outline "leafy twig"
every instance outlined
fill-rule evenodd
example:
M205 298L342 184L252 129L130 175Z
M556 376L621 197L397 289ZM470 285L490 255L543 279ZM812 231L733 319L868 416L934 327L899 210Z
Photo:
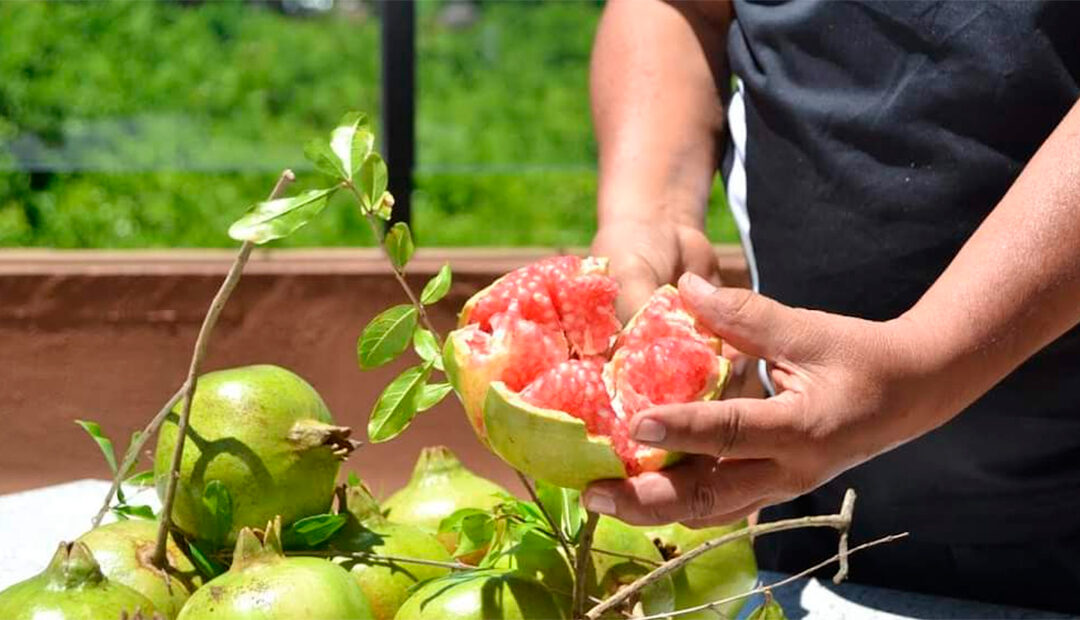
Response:
M112 500L123 481L126 479L127 473L138 459L144 445L152 437L174 406L182 397L187 388L186 381L164 405L138 436L134 439L128 449L125 457L115 474L114 478L101 507L92 521L92 529L98 527L110 508Z
M526 489L531 499L537 506L539 510L551 528L553 535L560 544L572 568L576 567L576 562L569 543L561 529L539 498L530 480L525 474L518 470L513 469Z
M845 495L840 513L831 515L806 517L766 523L740 529L706 542L691 550L666 562L654 570L643 576L590 610L586 615L587 620L595 620L644 588L668 575L699 556L715 548L739 539L782 531L810 527L831 527L843 533L849 530L852 519L855 497L855 492L849 488Z
M153 564L162 569L167 565L166 548L168 530L171 522L171 510L175 496L179 469L182 457L193 399L197 386L197 379L200 367L208 349L209 339L224 306L238 282L242 272L256 244L252 241L244 241L226 277L214 298L204 319L197 337L185 384L186 388L182 397L182 407L178 424L176 445L172 457L162 509L156 545L152 559ZM296 177L291 170L284 170L270 195L269 201L278 198Z
M659 620L706 610L711 610L731 602L776 589L806 577L834 562L845 562L847 557L852 554L871 547L892 542L907 537L908 533L904 532L876 539L849 549L845 548L833 556L798 573L772 583L738 594L714 601L670 612L640 617L636 620Z
M587 519L581 530L574 567L575 574L572 613L571 617L575 619L581 618L585 610L588 569L591 563L590 553L594 535L599 519L599 514L591 511L587 511ZM606 602L597 606L603 606Z
M592 551L593 553L626 559L636 562L656 567L662 566L662 562L628 553L613 551L593 546Z
M392 260L388 262L397 281L417 311L420 322L430 331L435 338L441 351L443 340L439 332L432 324L424 306L419 300L405 278L403 270ZM380 227L380 223L374 214L363 207L364 199L354 184L350 181L345 183L352 192L357 201L362 214L368 222L377 241L382 249L386 252L385 236Z

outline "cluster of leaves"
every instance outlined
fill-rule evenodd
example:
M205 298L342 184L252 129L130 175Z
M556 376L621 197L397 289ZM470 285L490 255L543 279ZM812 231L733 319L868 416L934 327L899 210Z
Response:
M585 521L585 512L581 505L579 492L538 482L536 492L539 503L524 501L509 495L501 496L503 501L490 512L472 508L460 509L440 522L439 533L453 533L458 535L458 546L454 553L455 558L465 557L486 549L484 557L478 564L479 569L493 567L504 556L526 552L537 553L540 546L553 551L565 540L571 545L577 544ZM530 532L541 535L529 537ZM552 518L550 522L544 512Z

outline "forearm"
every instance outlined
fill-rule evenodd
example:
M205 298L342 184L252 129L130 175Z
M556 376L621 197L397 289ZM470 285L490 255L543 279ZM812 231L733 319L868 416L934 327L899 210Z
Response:
M921 351L912 358L926 361L928 371L943 379L938 397L948 415L955 414L997 383L1026 359L1080 321L1080 103L1076 104L1024 169L1022 174L940 277L915 306L896 323L900 329L919 336L910 341Z
M600 226L611 219L668 217L675 222L701 228L717 160L719 139L723 121L721 90L727 79L725 43L731 7L719 2L669 4L660 0L615 0L606 7L596 38L591 69L591 93L594 122L599 148L600 173L598 206Z

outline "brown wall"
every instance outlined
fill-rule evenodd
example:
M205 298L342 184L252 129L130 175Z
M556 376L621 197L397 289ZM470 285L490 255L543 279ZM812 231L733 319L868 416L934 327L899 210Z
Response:
M107 478L108 470L96 447L72 421L79 417L99 422L121 451L132 431L142 427L182 381L201 319L231 260L231 251L105 252L8 251L0 251L0 445L0 494L85 477ZM276 363L305 376L322 393L339 423L353 426L355 438L364 439L368 412L381 389L405 363L367 373L358 370L355 359L355 341L364 324L380 310L404 298L381 258L370 250L274 251L257 252L225 311L213 338L205 370L255 363ZM439 443L449 445L472 468L517 490L512 472L477 443L455 399L451 398L420 417L405 433L389 443L363 446L346 464L345 471L356 470L381 496L405 482L419 447ZM441 330L452 327L455 312L470 295L503 272L542 256L542 251L459 250L419 253L410 266L417 289L448 259L455 269L455 283L448 298L433 308L433 320ZM745 265L737 248L718 248L726 283L746 285Z

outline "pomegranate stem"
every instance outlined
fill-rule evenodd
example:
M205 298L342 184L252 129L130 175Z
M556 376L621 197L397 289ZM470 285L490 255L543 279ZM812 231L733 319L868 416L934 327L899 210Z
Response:
M92 521L92 529L98 527L109 509L113 498L127 474L138 459L144 445L153 436L168 414L187 390L186 381L163 406L155 416L129 446L124 459L115 474L114 478L101 507Z
M424 306L419 300L406 280L404 271L392 261L388 260L395 278L417 311L420 322L431 332L438 344L439 350L443 348L443 340L441 335L431 322ZM389 256L385 243L385 235L380 229L377 219L371 212L364 209L362 197L353 182L345 182L344 185L349 188L357 200L361 213L367 221L380 247L388 258Z
M584 617L586 598L587 574L590 563L593 538L599 519L599 514L591 511L587 511L587 519L580 536L575 563L575 573L573 599L572 613L571 617L576 620ZM606 602L597 606L603 606Z
M811 527L831 527L840 532L839 550L836 556L822 564L826 565L837 560L841 560L841 569L833 579L838 583L846 576L846 556L856 549L849 550L847 534L851 526L856 495L853 489L848 489L845 494L840 512L832 515L812 516L778 521L750 526L726 534L708 541L666 562L635 581L590 610L585 615L586 620L597 620L606 612L616 607L644 588L668 575L699 556L720 546L739 539L789 530ZM881 539L881 542L888 542L906 534ZM867 547L863 545L855 549Z
M211 303L197 336L183 392L181 411L178 425L176 445L172 456L155 548L151 561L158 568L164 570L167 565L166 546L171 519L171 511L174 500L193 398L197 387L197 379L200 367L207 352L210 336L226 303L236 286L255 245L252 241L245 241L241 246L226 277ZM294 173L288 169L283 171L270 195L269 200L277 199L295 178Z

